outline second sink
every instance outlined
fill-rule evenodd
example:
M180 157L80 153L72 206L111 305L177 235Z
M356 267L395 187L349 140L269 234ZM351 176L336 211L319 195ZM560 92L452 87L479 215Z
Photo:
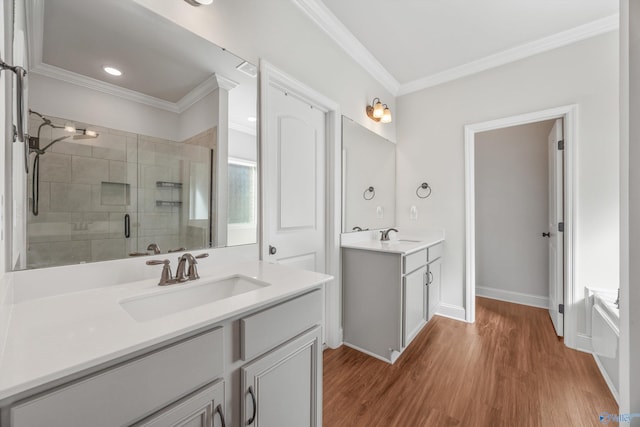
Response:
M120 302L121 306L136 320L142 322L152 320L220 300L266 287L269 283L238 274L227 277L208 281L204 280L200 283L188 282L182 285L176 285L171 289L164 289L163 292L127 299Z

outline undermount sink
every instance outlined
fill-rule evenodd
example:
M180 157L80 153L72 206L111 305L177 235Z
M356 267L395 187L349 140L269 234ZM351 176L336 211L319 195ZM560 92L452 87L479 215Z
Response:
M239 274L223 278L208 281L204 280L197 282L192 281L181 284L171 285L162 292L143 296L135 297L121 301L120 305L136 320L142 322L156 319L182 311L263 288L271 284Z

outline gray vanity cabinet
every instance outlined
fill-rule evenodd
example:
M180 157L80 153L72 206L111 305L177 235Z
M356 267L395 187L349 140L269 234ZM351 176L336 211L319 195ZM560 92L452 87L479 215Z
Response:
M442 242L407 253L388 250L372 250L344 247L342 268L343 274L343 298L344 340L346 345L393 364L401 353L414 339L437 310L440 298L440 279Z
M322 334L323 292L319 288L256 311L245 313L212 326L209 330L163 346L143 354L132 354L130 358L98 372L79 378L35 396L31 396L1 408L0 427L71 427L80 426L103 427L123 426L150 427L216 427L253 425L263 427L317 427L321 426L322 398ZM253 423L246 424L255 412Z
M225 427L226 423L224 417L224 381L220 380L196 392L148 418L142 422L135 425L135 427Z
M403 278L403 347L407 347L423 327L427 319L427 315L425 301L427 297L426 279L427 279L427 265L421 265L419 268L407 274Z
M32 427L36 426L59 427L79 426L106 427L131 424L172 404L180 398L224 376L223 338L223 328L219 327L209 331L168 346L133 360L105 370L44 394L13 405L10 410L11 427ZM175 425L159 423L150 425Z
M321 327L316 327L241 368L241 380L244 392L243 403L244 425L250 426L273 427L283 426L316 427L321 426L321 404L320 381L322 369L321 360Z
M425 305L426 321L430 320L435 314L439 306L441 298L442 259L443 248L443 244L441 243L428 248L428 261L427 286L428 290Z
M249 362L240 368L240 373L242 388L242 425L266 427L295 426L300 427L321 427L322 331L320 326L322 318L322 295L320 291L315 291L271 308L241 319L241 358Z

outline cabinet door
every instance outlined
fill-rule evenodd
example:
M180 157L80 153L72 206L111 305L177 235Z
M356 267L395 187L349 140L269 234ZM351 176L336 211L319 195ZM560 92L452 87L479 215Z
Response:
M321 357L321 328L317 326L312 329L266 354L241 368L242 396L242 409L243 419L241 425L261 427L277 427L288 426L303 427L308 426L321 427L322 368Z
M427 267L422 265L422 267L406 275L403 279L403 347L407 347L425 324L425 289Z
M440 302L441 294L441 279L442 263L441 259L439 259L429 264L428 269L429 282L428 289L428 319L431 319L437 310Z
M224 412L224 381L218 381L184 398L135 425L137 427L225 427Z

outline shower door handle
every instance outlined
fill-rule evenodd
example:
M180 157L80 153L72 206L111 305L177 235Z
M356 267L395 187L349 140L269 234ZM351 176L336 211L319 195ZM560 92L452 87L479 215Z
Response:
M130 236L130 216L129 214L125 214L124 219L124 232L125 238L129 238Z

